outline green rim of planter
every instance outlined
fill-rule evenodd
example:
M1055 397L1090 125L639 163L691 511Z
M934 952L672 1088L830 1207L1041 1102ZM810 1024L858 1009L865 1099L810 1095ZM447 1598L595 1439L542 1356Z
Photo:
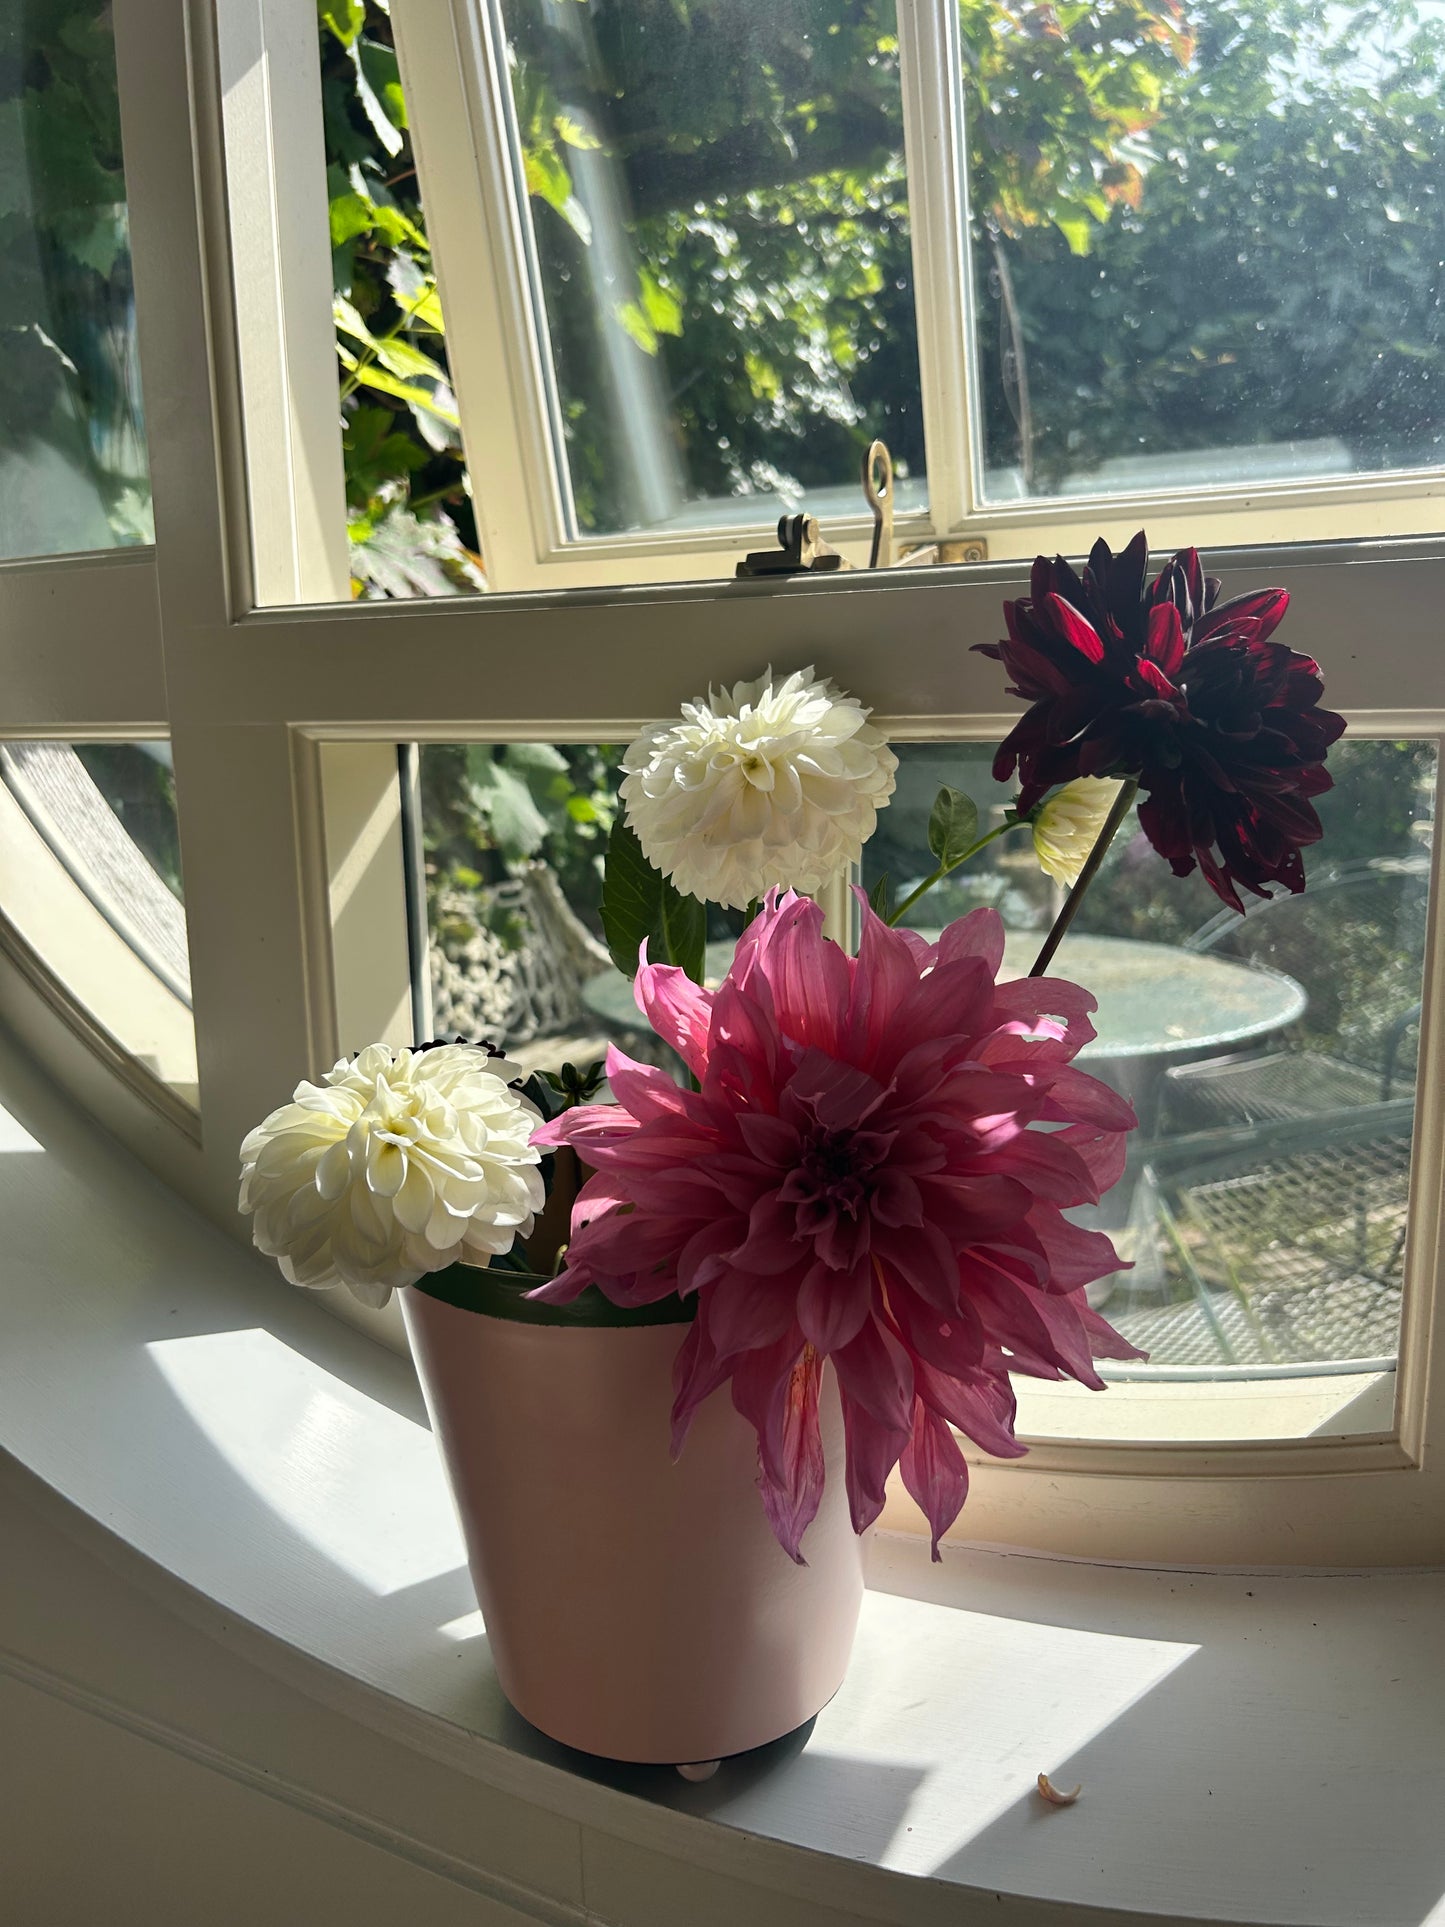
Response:
M691 1323L696 1314L696 1299L685 1300L674 1294L650 1304L625 1308L612 1303L595 1287L588 1287L571 1303L559 1304L529 1299L526 1294L549 1281L547 1276L508 1269L484 1268L459 1263L418 1279L412 1289L464 1310L496 1318L537 1325L578 1328L650 1326Z

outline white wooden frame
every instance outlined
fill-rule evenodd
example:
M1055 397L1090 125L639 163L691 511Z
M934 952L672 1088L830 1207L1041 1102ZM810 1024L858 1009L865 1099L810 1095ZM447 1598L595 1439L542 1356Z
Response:
M0 1014L82 1100L174 1186L235 1233L236 1149L245 1130L362 1029L404 1024L399 855L354 749L389 758L397 740L616 738L709 682L811 659L872 704L897 738L994 737L1013 722L996 670L968 647L997 635L1000 597L1023 590L1022 570L997 565L890 576L586 590L410 604L259 608L243 452L246 419L233 324L222 136L222 76L209 0L117 0L115 15L157 532L155 552L9 565L0 571L0 734L81 737L171 735L180 808L200 1080L201 1143L155 1110L77 1035L29 977L0 961ZM970 1536L1091 1556L1204 1563L1412 1564L1445 1557L1445 1462L1431 1437L1445 1432L1445 1347L1433 1341L1441 1309L1441 1186L1445 1163L1445 999L1437 894L1426 990L1403 1352L1392 1421L1374 1432L1270 1437L1268 1419L1207 1447L1128 1440L1049 1440L1017 1466L980 1466L965 1519ZM1332 698L1359 731L1445 737L1445 676L1436 639L1445 586L1445 542L1417 538L1211 555L1235 583L1284 578L1294 595L1290 634L1322 658ZM360 890L397 907L372 976L337 966L334 909ZM345 1300L336 1309L385 1336L390 1327Z
M510 91L496 0L392 0L391 14L412 117L413 142L448 324L448 350L473 484L479 536L493 586L507 591L712 578L730 573L737 554L773 541L771 524L582 538L570 527L565 456L557 446L555 388L544 320L539 316L530 221L517 186ZM1280 541L1403 536L1445 529L1445 472L1436 469L1262 486L1246 482L1199 490L1152 490L999 506L980 498L981 427L968 393L974 329L966 234L967 186L954 0L897 0L929 509L896 518L896 540L982 543L995 558L1031 558L1038 550L1084 553L1099 533L1122 545L1143 520L1161 550L1196 543L1217 549L1254 540L1266 504L1272 537ZM858 514L828 521L828 536L857 564L865 563L872 524L860 503Z

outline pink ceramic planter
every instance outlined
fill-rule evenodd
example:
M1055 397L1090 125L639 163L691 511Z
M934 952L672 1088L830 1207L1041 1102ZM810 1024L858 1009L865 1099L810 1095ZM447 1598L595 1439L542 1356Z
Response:
M851 1528L843 1482L843 1428L835 1383L824 1375L822 1421L828 1473L822 1508L803 1541L807 1567L794 1566L772 1536L756 1488L756 1441L723 1390L701 1407L677 1464L668 1451L672 1361L685 1329L676 1325L612 1328L542 1326L489 1317L408 1289L401 1294L411 1345L465 1535L470 1566L501 1687L521 1714L550 1737L579 1749L620 1760L669 1764L712 1760L756 1747L802 1725L833 1696L846 1670L862 1597L862 1549Z

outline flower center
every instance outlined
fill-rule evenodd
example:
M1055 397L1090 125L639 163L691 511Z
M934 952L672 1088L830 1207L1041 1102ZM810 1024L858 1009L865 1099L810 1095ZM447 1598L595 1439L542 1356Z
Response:
M876 1132L832 1131L820 1128L805 1142L799 1162L781 1195L799 1206L799 1229L806 1232L841 1211L856 1220L869 1201L874 1171L884 1147L879 1144Z

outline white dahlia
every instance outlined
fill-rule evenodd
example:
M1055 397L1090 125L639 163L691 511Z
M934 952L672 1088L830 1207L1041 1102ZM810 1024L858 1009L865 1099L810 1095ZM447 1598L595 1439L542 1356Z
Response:
M320 1086L303 1080L291 1101L274 1112L243 1141L240 1210L254 1213L253 1240L294 1285L320 1287L344 1283L367 1305L382 1306L393 1291L464 1257L484 1263L530 1233L545 1192L530 1134L541 1114L506 1081L520 1072L476 1046L459 1044L416 1051L374 1045L333 1067Z
M1032 819L1033 846L1040 866L1052 880L1067 889L1073 887L1101 832L1122 786L1117 779L1080 777L1068 783L1040 806Z
M775 885L812 893L858 858L894 788L897 759L868 719L871 712L809 669L775 681L771 673L683 707L681 721L653 725L632 744L623 759L625 816L649 861L681 891L710 902L742 909Z

